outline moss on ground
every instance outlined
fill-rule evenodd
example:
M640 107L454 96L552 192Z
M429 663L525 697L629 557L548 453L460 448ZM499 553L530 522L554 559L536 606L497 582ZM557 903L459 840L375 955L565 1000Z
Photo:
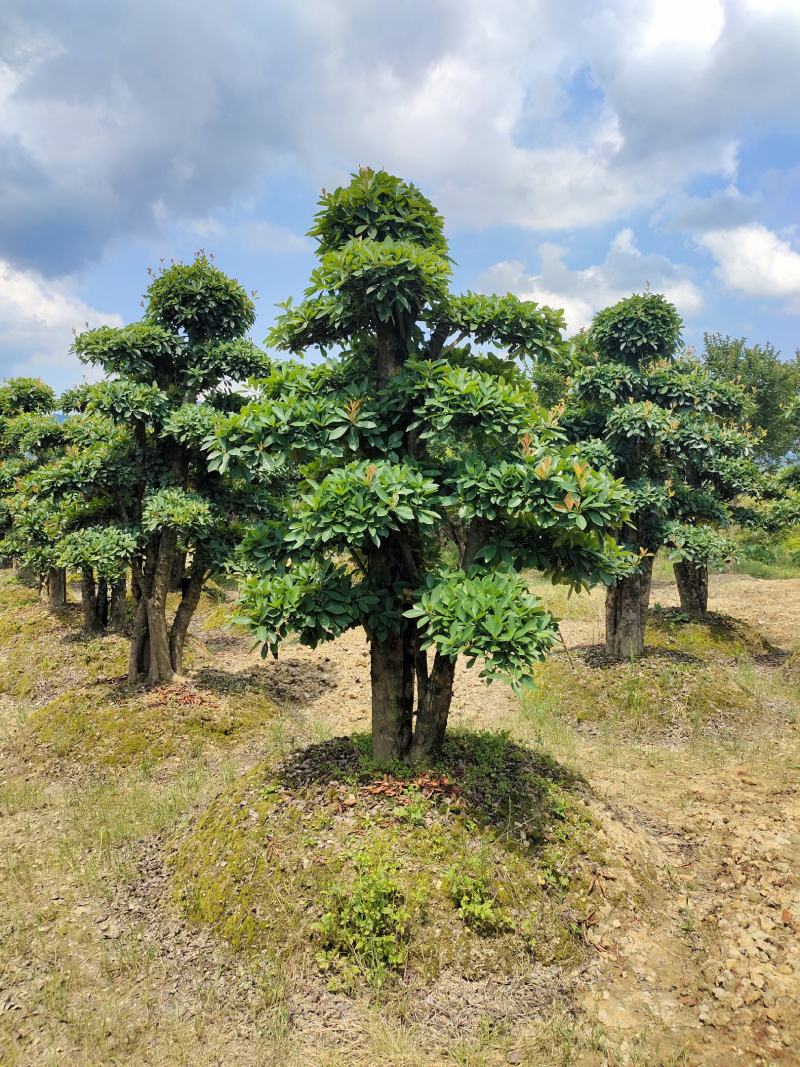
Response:
M31 712L26 723L24 743L45 745L49 754L97 766L129 765L133 761L155 761L174 756L197 756L209 745L225 745L239 739L248 732L263 728L275 718L275 706L261 694L251 693L231 698L197 689L190 681L179 681L172 684L155 688L129 687L125 684L85 686L65 692Z
M662 648L697 657L735 661L747 656L754 657L770 655L776 651L773 645L755 628L742 620L729 616L711 612L702 620L694 619L677 608L664 609L657 606L649 612L647 635L647 644L653 648Z
M293 973L323 970L333 987L427 985L446 972L469 977L531 974L531 964L566 964L581 957L592 877L601 859L581 782L549 759L498 734L455 734L447 740L441 764L420 775L399 767L389 774L370 764L367 737L341 738L305 749L276 770L262 765L216 799L177 845L173 861L173 892L192 921L211 925L231 946L268 957L278 966Z
M0 575L0 695L12 698L24 713L25 722L15 742L33 761L51 755L91 765L115 766L170 757L196 755L208 745L225 745L274 721L278 711L251 674L218 676L207 668L210 658L202 642L190 642L185 661L190 678L154 689L125 683L129 645L128 638L111 634L90 637L83 632L80 606L73 603L54 613L40 602L37 591L17 581L12 571ZM221 609L217 598L202 597L200 619L215 618Z

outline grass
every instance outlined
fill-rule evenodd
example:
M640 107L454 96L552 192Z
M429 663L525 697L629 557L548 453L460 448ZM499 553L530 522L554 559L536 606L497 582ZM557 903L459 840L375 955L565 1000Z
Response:
M12 571L0 575L3 609L0 613L0 697L12 701L21 729L16 742L28 758L40 761L43 754L93 767L145 767L178 756L196 757L206 748L228 747L254 731L269 732L277 721L277 707L264 693L252 672L226 673L211 669L212 656L201 639L192 640L188 660L189 677L155 689L126 684L128 640L117 635L87 636L82 631L82 617L77 603L53 614L39 601L36 591L15 580ZM225 623L227 608L216 595L204 599L198 614L198 629L207 635Z
M739 620L712 614L700 623L674 609L654 609L648 624L646 656L634 663L610 663L601 647L589 647L555 654L537 668L534 685L522 697L523 713L536 740L569 757L575 750L574 727L612 741L685 743L706 739L723 746L738 743L744 730L752 737L770 733L797 714L798 686L785 677L769 680L756 667L756 660L775 655L775 649L754 629Z
M637 922L652 922L659 881L631 836L621 851L607 833L582 776L628 782L632 811L658 795L664 820L681 819L673 793L689 805L688 783L753 755L742 747L759 734L776 785L793 781L789 755L774 751L777 726L798 715L800 689L790 667L763 666L775 653L755 630L724 617L689 623L675 611L654 612L647 638L653 652L641 664L610 667L589 653L560 654L542 667L541 684L507 719L510 734L452 732L443 764L424 777L399 766L387 777L372 766L365 737L323 742L290 756L293 734L324 737L330 726L314 719L301 729L241 671L208 671L206 658L228 611L219 598L204 601L195 637L193 681L160 690L129 689L116 678L124 671L124 641L82 638L76 611L50 616L32 593L3 574L0 578L0 736L11 735L0 776L0 986L15 1005L0 1014L0 1063L5 1067L218 1063L401 1067L484 1066L517 1061L537 1067L615 1063L643 1067L697 1062L661 1023L618 1034L568 1002L562 982L587 956L603 974L604 960L585 942L593 909L632 909ZM173 852L168 901L119 920L120 936L105 936L119 892L143 879L140 863L158 838ZM214 952L194 963L170 955L182 912L190 917L189 938L212 936ZM598 604L546 588L568 621L591 622ZM687 907L676 928L683 941L700 936L702 926ZM466 1004L488 973L497 977L496 992ZM607 866L615 877L603 897L592 879ZM440 1009L434 1035L418 1007ZM322 1013L321 1030L307 1029L306 1011ZM508 993L521 978L529 992ZM311 988L314 1007L297 994ZM674 893L686 892L680 870Z
M739 555L733 566L734 573L743 574L762 579L783 579L800 578L800 533L795 530L789 530L782 533L770 533L763 531L740 531L737 538Z

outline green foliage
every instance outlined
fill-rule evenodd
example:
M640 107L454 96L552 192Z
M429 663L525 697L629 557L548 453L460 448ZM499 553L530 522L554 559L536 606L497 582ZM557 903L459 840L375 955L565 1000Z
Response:
M325 970L335 962L344 961L355 965L362 975L376 987L382 986L391 972L401 970L407 960L411 914L391 867L378 861L367 851L354 857L355 877L351 883L333 885L324 895L323 904L326 910L313 928L323 948L317 959Z
M529 676L531 665L544 657L557 640L556 623L539 599L529 593L524 579L512 570L498 569L483 573L477 568L429 574L424 588L416 593L414 606L404 613L406 618L417 620L424 648L434 647L441 653L454 659L460 654L466 655L469 667L481 656L486 660L480 674L490 680L503 674L518 684Z
M54 415L35 412L24 412L5 419L0 426L0 449L4 454L35 455L46 452L59 445L62 435L61 425Z
M687 533L687 527L728 525L734 516L732 505L736 498L757 489L761 478L752 458L754 444L745 420L750 406L742 388L730 381L715 378L695 358L679 353L681 322L673 306L657 293L637 294L596 315L585 341L598 353L595 359L585 352L568 390L563 422L572 441L589 440L589 455L597 454L597 440L611 453L611 469L626 480L633 499L631 523L624 536L632 545L651 552L668 542L672 558L716 566L730 549L730 543L715 530Z
M255 305L242 286L214 266L209 258L201 251L190 264L173 263L154 275L148 290L147 307L148 320L166 329L173 338L177 334L184 334L191 344L202 343L210 341L225 342L241 338L255 322Z
M604 361L624 363L636 368L646 362L659 359L671 359L680 342L682 322L675 308L662 295L648 292L643 294L635 294L596 314L588 333L589 343Z
M395 464L362 460L333 470L313 491L302 496L286 532L286 541L290 550L305 552L331 547L363 544L367 539L378 547L388 534L411 522L423 527L433 525L439 514L429 505L435 501L439 486L414 465L409 463Z
M479 933L486 935L503 932L513 928L513 923L499 905L497 892L492 883L491 870L484 857L476 857L466 867L452 868L448 871L445 880L445 888L451 900L464 922Z
M24 413L49 413L55 409L55 395L51 387L40 379L28 377L18 377L5 380L0 386L0 420Z
M737 551L736 541L711 526L699 525L692 526L677 522L672 522L667 525L665 546L667 558L673 562L684 562L705 566L717 570L730 565L736 557Z
M800 450L800 412L797 402L800 391L800 353L796 353L793 359L782 359L779 352L770 343L748 345L744 338L735 339L718 333L707 333L705 337L704 364L716 380L731 382L744 389L750 402L749 419L756 433L755 452L759 459L771 463L778 463L788 454Z
M141 526L144 533L149 534L158 532L167 528L178 531L180 540L187 545L194 542L213 527L215 520L213 506L209 500L198 492L185 490L177 487L169 487L150 493L142 501Z
M161 367L169 364L181 347L174 333L153 323L141 322L122 327L101 327L79 334L75 339L74 350L83 363L99 365L110 375L119 375L128 380L125 384L153 385L159 380ZM68 398L74 404L80 396L97 395L97 389L76 394L71 392Z
M88 568L94 572L98 578L112 582L124 576L137 547L137 540L135 534L122 528L108 525L97 527L88 526L68 533L58 542L58 561L60 565L77 570Z
M443 298L451 268L448 260L434 250L403 241L362 239L358 238L322 256L320 266L313 272L306 294L309 299L295 308L289 301L266 341L270 346L296 352L313 345L323 348L332 344L345 341L361 330L376 329L391 322L402 323L406 316L416 317L422 308Z
M390 621L384 592L372 589L368 584L354 580L354 574L332 560L310 560L295 564L288 570L263 575L248 575L243 579L240 590L239 613L234 620L247 631L265 656L270 652L277 657L278 646L291 635L296 635L302 643L315 647L321 642L338 637L348 629L362 622L377 632L386 632Z
M565 325L562 311L539 305L532 301L521 300L512 294L500 296L468 292L464 295L451 297L443 311L449 326L464 336L470 336L480 344L489 343L506 350L513 358L524 357L541 361L545 365L562 354L564 348L561 333Z
M447 249L442 218L427 198L414 186L381 170L362 167L348 185L323 193L319 201L320 210L308 235L318 240L320 254L339 249L349 241L358 238L380 241L410 241L446 255Z

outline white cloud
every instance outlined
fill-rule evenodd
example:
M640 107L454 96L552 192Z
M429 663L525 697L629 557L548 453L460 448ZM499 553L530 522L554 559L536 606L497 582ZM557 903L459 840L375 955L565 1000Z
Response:
M202 3L187 21L184 4L154 0L120 6L86 0L67 16L26 0L7 0L0 8L0 94L4 133L0 151L0 255L15 263L59 274L97 257L112 237L159 227L159 203L170 218L202 220L261 190L269 176L299 173L330 186L360 162L387 165L425 185L454 224L477 227L500 223L555 231L603 222L678 192L697 174L735 175L739 141L752 129L796 129L800 89L800 5L794 0L561 0L449 0L411 0L395 5L305 0L289 5L232 0L225 8Z
M43 375L67 379L70 373L76 381L84 376L85 370L70 350L74 331L102 324L118 326L123 324L118 314L105 314L94 309L77 297L69 283L46 280L31 271L19 271L0 259L0 349L4 354L4 362L8 376L22 374Z
M604 262L574 271L564 261L568 250L558 244L546 243L539 246L539 273L530 275L520 261L508 261L496 264L481 277L478 287L484 291L511 291L524 298L564 310L568 331L572 333L589 324L595 312L636 291L642 291L648 286L674 302L682 316L693 316L703 307L703 296L688 274L687 269L658 254L643 254L636 245L632 229L626 228L614 236Z
M800 312L800 254L785 240L763 225L754 224L706 232L698 238L698 243L712 253L718 265L714 272L726 286L756 297L797 298L796 308Z

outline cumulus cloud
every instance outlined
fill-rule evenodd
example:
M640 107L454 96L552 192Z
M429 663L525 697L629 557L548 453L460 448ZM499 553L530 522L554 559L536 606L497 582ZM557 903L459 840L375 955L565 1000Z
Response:
M598 6L575 0L442 0L388 5L356 0L347 3L232 0L227 6L162 0L117 5L88 0L59 12L45 0L7 0L0 11L0 98L5 130L0 148L0 254L17 266L56 274L70 272L95 259L113 237L157 231L163 217L203 220L240 198L257 196L271 174L299 173L330 186L359 161L390 166L424 184L456 225L507 224L556 230L604 222L678 192L697 174L735 175L739 139L750 129L798 128L800 6L774 0L609 0Z
M698 238L698 243L712 253L717 263L715 274L728 287L755 297L788 298L790 308L800 313L800 254L791 244L763 225L753 224L706 232Z
M3 353L4 372L9 376L20 374L38 375L66 382L82 378L86 371L70 350L74 331L103 324L122 326L122 319L116 314L97 311L75 295L72 286L62 281L49 281L31 271L17 270L6 261L0 260L0 349Z
M521 297L564 310L568 331L572 333L589 324L595 312L636 291L642 291L648 286L674 302L682 315L691 317L703 307L702 293L690 278L688 269L676 264L660 254L644 254L637 247L632 229L625 228L615 236L602 263L581 269L571 269L565 262L568 249L556 244L546 243L538 247L539 269L537 274L529 274L520 261L509 261L495 264L480 279L479 288L483 291L513 292Z

